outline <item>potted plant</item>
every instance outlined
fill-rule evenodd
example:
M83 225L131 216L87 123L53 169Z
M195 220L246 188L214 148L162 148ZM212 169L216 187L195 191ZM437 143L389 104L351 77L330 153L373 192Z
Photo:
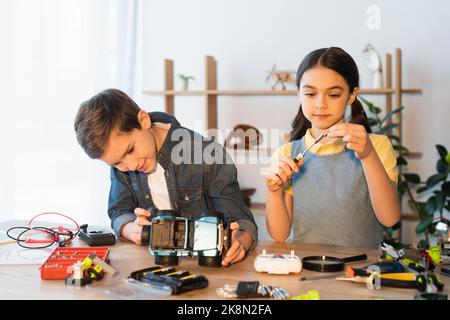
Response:
M450 163L450 155L445 147L441 145L436 145L436 147L439 157L436 163L436 172L429 176L426 180L422 180L418 174L409 174L406 183L414 188L417 194L421 194L427 192L431 193L427 200L421 201L417 201L411 194L409 204L412 211L419 216L420 221L416 228L416 234L422 234L423 232L428 243L430 242L429 234L438 238L440 232L444 232L447 234L448 227L450 223L448 216L450 212L450 183L449 179ZM436 227L440 225L440 230Z
M182 74L177 75L182 82L183 87L183 91L187 91L189 87L189 80L191 80L195 81L195 78L191 76L189 76Z
M445 147L441 145L435 145L439 155L436 165L436 172L425 180L422 180L418 174L409 172L404 172L408 163L404 156L409 150L400 144L400 138L392 133L392 130L399 126L397 123L392 123L392 116L403 111L403 106L391 111L382 118L380 118L381 109L366 99L360 98L367 107L373 116L368 119L374 133L386 134L389 138L393 146L394 150L398 152L397 163L400 172L397 187L399 198L401 202L404 195L409 195L408 204L414 214L418 216L419 220L415 230L417 235L423 234L428 244L430 241L430 235L437 236L436 228L440 223L441 229L444 223L447 230L450 223L449 219L445 216L445 211L450 212L450 182L448 179L450 168L450 155ZM433 194L425 201L420 201L416 199L415 195L424 193L427 191ZM392 238L393 231L401 225L397 225L392 228L386 228L384 236L388 239Z

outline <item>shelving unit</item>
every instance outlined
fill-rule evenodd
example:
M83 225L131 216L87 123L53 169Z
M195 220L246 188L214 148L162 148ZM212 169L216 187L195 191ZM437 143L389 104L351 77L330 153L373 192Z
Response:
M211 56L205 56L205 90L181 91L174 90L174 60L164 59L164 91L143 91L144 94L152 96L163 96L165 103L165 111L174 115L175 97L182 96L203 97L204 101L206 129L217 128L218 106L218 97L223 96L236 96L240 97L249 96L297 96L297 90L219 90L217 83L217 61ZM385 112L388 113L395 107L402 106L402 96L405 94L419 94L423 91L418 88L402 88L402 54L401 49L396 48L394 53L395 57L394 76L392 78L392 55L388 52L385 57L385 66L384 71L386 88L380 89L360 88L359 95L385 95ZM399 136L401 142L402 132L402 125L401 113L396 113L395 122L400 124L394 133ZM421 158L422 152L410 152L402 155L409 158ZM264 204L255 203L254 208L254 213L264 213ZM403 215L404 220L412 220L416 217L408 213Z
M170 114L174 114L175 96L203 96L205 100L205 127L208 129L213 128L217 128L217 111L218 105L217 100L219 96L297 96L297 90L219 90L217 87L217 61L211 56L205 56L205 90L181 91L174 90L174 60L164 59L164 81L165 85L163 91L145 91L142 93L153 96L164 96L165 104L165 111ZM386 63L385 67L386 85L386 89L370 89L360 88L360 95L386 95L386 112L392 111L393 99L395 106L402 106L402 94L417 94L422 93L422 89L412 88L403 88L401 74L401 50L397 48L395 51L395 79L394 86L392 86L392 58L390 53L386 53ZM399 128L399 136L401 136L401 125ZM401 113L396 116L401 117ZM401 124L401 119L397 119ZM414 153L416 156L421 154Z

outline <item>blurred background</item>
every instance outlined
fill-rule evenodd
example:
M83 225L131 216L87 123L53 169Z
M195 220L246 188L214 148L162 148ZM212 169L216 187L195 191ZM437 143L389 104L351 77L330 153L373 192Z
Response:
M435 148L436 143L450 148L449 120L450 116L450 64L448 60L450 53L450 2L443 0L424 1L420 0L376 1L354 0L341 1L255 0L240 1L174 0L0 0L0 81L1 88L0 143L0 220L27 219L41 212L55 211L67 214L85 223L108 225L107 204L109 189L109 169L98 160L90 160L77 143L73 128L73 120L80 104L101 90L112 87L122 89L147 111L165 110L164 95L148 95L145 91L164 91L164 59L172 59L174 63L174 90L183 90L178 74L193 76L188 88L193 91L205 89L205 55L213 56L217 63L217 87L221 90L271 90L274 81L265 81L274 64L278 70L296 70L304 55L317 48L337 46L347 51L359 65L361 88L374 88L373 73L365 62L363 51L369 42L378 52L385 72L386 53L394 55L396 47L402 51L401 81L404 88L420 88L421 94L402 94L402 145L421 155L409 159L406 171L419 174L423 179L433 174L439 155ZM261 130L279 130L281 143L298 109L298 100L295 95L259 96L218 96L217 127L224 134L238 124L249 124ZM265 202L263 178L260 173L261 163L265 163L273 150L267 153L256 152L248 156L253 160L240 161L237 154L238 177L241 188L255 188L255 193L251 197L262 238L266 238L264 218L260 204ZM175 97L175 115L182 125L202 133L206 128L204 95ZM409 242L418 237L414 229L420 221L411 217L402 222L402 242ZM384 114L386 100L384 95L362 95L382 109ZM416 196L428 199L431 191ZM295 86L287 83L287 90L295 90ZM404 212L410 213L409 205L404 204Z

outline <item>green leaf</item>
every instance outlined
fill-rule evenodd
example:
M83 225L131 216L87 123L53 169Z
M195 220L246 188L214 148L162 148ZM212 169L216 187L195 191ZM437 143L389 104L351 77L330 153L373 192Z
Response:
M387 125L381 128L380 133L384 134L388 133L393 129L399 126L397 125L399 124L393 123L388 125Z
M405 189L401 183L400 183L398 184L397 185L397 191L400 203L402 202L403 196L405 192Z
M401 112L404 108L405 107L400 107L396 109L395 109L388 113L386 115L381 121L381 125L382 124L390 118L397 113Z
M448 153L445 147L441 145L436 145L436 147L441 158L441 159L445 160Z
M448 154L447 154L445 158L445 162L450 165L450 153Z
M413 214L414 214L420 218L426 216L425 209L425 202L417 202L416 200L416 205L415 205L413 200L408 200L408 204ZM416 207L417 204L417 209Z
M403 177L409 182L415 184L421 183L420 182L421 180L419 175L418 174L410 173L403 173Z
M443 192L441 191L437 191L436 193L435 191L436 197L436 208L438 212L442 212L443 209L445 204L445 197Z
M447 163L443 159L439 159L437 162L436 167L437 172L441 173L445 173L447 172L449 167Z
M433 217L430 217L428 216L419 223L416 227L416 234L420 234L424 232L427 228L431 226L432 224Z
M426 184L428 188L431 188L438 184L440 182L445 180L447 176L447 174L444 174L440 173L431 176L427 179Z
M450 181L447 181L442 184L442 191L445 196L450 197Z
M420 193L424 192L428 190L428 188L425 184L425 186L418 188L416 192L419 193Z
M398 136L392 135L387 135L389 139L397 142L400 142L400 138Z
M368 118L368 120L369 126L374 127L372 126L377 126L379 124L379 120L374 118Z
M370 112L376 115L380 113L381 111L381 109L377 107L371 102L361 97L359 97L367 106Z
M425 207L425 211L427 215L433 217L435 210L436 212L437 207L436 200L436 196L431 196L427 201Z
M408 164L406 159L404 157L400 156L398 157L397 158L397 166L407 165Z
M409 150L401 145L393 145L393 149L396 151L403 153L407 153Z

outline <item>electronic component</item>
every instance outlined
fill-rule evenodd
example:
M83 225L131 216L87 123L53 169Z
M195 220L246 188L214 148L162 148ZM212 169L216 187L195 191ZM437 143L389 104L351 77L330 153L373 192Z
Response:
M156 287L170 287L172 290L172 294L179 294L197 289L208 287L208 280L204 275L191 274L187 271L177 271L172 267L164 267L156 266L154 267L148 268L132 272L129 277L142 282L149 283Z
M84 241L90 246L103 246L114 245L116 242L116 236L112 233L108 231L102 230L98 230L94 229L88 230L88 226L89 225L85 224L80 226L80 230L79 237Z
M299 273L302 269L302 263L299 257L295 255L292 249L290 255L277 253L273 254L267 254L266 250L263 250L262 254L258 255L255 260L254 263L255 270L259 272L266 272L270 274L280 274Z

